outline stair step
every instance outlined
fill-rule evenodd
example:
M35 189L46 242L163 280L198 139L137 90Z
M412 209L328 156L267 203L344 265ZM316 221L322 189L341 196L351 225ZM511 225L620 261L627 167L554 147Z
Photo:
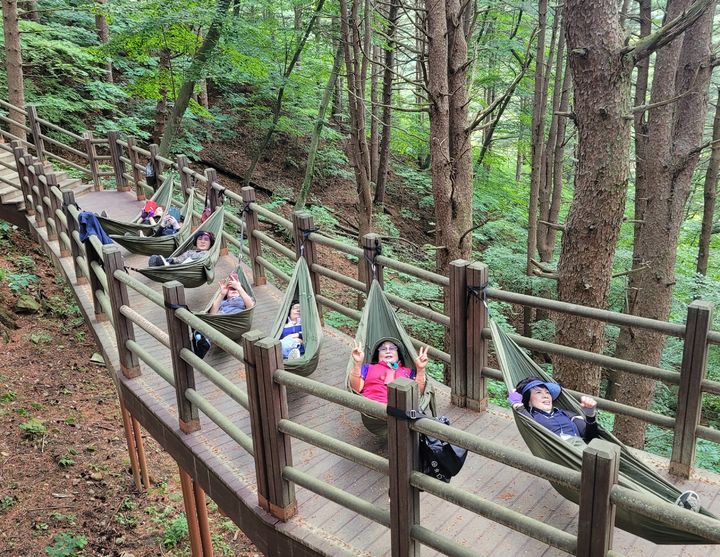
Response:
M12 168L8 168L0 165L0 176L5 177L13 175L17 175L17 171L16 170Z
M3 194L11 193L15 191L19 191L20 189L19 184L17 188L4 183L0 183L0 195L5 195Z
M0 200L4 205L9 204L15 203L22 202L22 192L15 190L17 191L7 193L0 195Z
M3 149L0 149L0 160L7 162L12 161L14 164L14 154Z
M73 189L77 186L82 184L82 180L78 178L66 178L57 181L61 190L66 190Z

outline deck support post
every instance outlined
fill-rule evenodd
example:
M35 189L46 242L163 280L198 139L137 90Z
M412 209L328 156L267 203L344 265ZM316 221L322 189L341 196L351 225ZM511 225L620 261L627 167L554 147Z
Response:
M460 259L449 262L449 288L448 292L450 325L449 331L451 364L450 371L451 402L456 406L465 407L467 396L467 330L468 318L467 314L468 306L467 275L466 268L471 262Z
M297 257L304 257L307 263L310 273L311 282L315 296L320 295L320 276L311 268L316 262L317 256L314 242L310 239L310 235L316 230L313 217L308 211L294 211L292 215L294 244ZM315 300L315 301L322 324L323 306Z
M36 149L37 159L42 162L46 160L44 142L42 136L42 130L38 115L36 106L32 105L27 105L26 108L30 131L33 138L33 143Z
M198 516L197 504L194 491L193 481L189 474L178 465L185 510L185 514L188 526L191 552L192 557L203 557L204 555L201 532Z
M223 187L217 188L213 185L216 184L221 185L216 181L218 180L217 171L213 168L205 168L205 175L207 179L207 194L211 212L212 214L218 207L222 207L223 203ZM220 242L220 256L224 256L228 254L227 244L221 230L215 240Z
M11 144L15 161L24 203L27 216L35 216L35 210L33 205L30 188L31 186L30 179L27 167L25 163L24 157L27 153L18 140L13 140Z
M114 327L116 337L120 368L124 378L135 378L142 374L138 357L127 348L127 342L135 340L133 323L121 311L121 306L129 306L129 297L126 285L115 277L115 272L124 269L124 263L120 248L115 244L103 246L103 262L108 281L109 295L112 310Z
M40 177L44 172L44 166L40 163L32 163L32 157L27 154L26 160L30 177L30 182L31 194L35 211L36 228L42 228L46 226L45 212L42 198L43 196L42 186L40 182Z
M140 165L137 150L136 152L135 138L129 136L126 141L128 159L130 162L130 171L136 192L136 198L138 201L142 201L146 199L145 192L141 182L143 181L143 175L142 171L139 167Z
M669 469L670 474L689 479L691 475L695 458L696 440L696 429L699 423L702 403L702 389L701 384L706 374L708 344L707 339L712 323L713 303L696 300L688 308L680 381L671 459Z
M275 370L283 368L283 364L280 341L267 336L253 344L255 363L255 375L258 384L260 409L267 471L268 491L269 498L268 502L270 514L286 522L297 513L297 506L294 484L283 478L283 472L286 466L292 466L291 438L279 430L278 425L280 420L289 418L285 386L276 383L273 378Z
M248 240L249 254L253 272L253 285L258 286L265 285L267 281L264 269L257 259L262 256L262 248L260 240L254 236L254 231L259 229L259 224L257 214L250 208L250 204L256 202L256 194L255 189L249 186L246 186L241 189L241 193L245 206L243 210L246 227L246 233Z
M151 186L154 194L162 183L163 163L158 159L159 153L159 146L156 144L152 144L147 147L150 153L150 161L149 161L152 165L154 172L155 181L155 185Z
M175 385L180 429L185 433L190 433L200 429L199 413L197 407L189 401L185 395L186 389L195 389L195 383L194 368L182 358L181 351L185 349L191 350L190 327L176 316L176 309L186 306L185 294L183 285L177 281L172 281L163 284L163 291L169 339L170 343L170 349Z
M488 283L488 266L482 263L474 262L466 267L466 287L474 290L479 295L470 295L467 305L466 346L466 407L476 411L486 411L488 403L487 380L483 377L482 372L487 365L488 342L482 336L482 330L488 326L488 310L485 298L485 289Z
M410 421L388 415L388 437L391 535L391 557L420 557L420 545L410 535L412 527L420 521L419 491L410 484L410 476L419 466L418 434L410 428ZM416 381L400 377L388 385L388 406L404 411L418 409L418 390Z
M74 192L70 191L63 191L63 211L66 217L68 228L68 236L70 240L70 250L76 279L75 282L78 285L87 284L87 277L83 276L83 272L78 262L83 255L79 244L75 237L79 232L78 224L68 208L73 205L77 208L74 197Z
M366 288L366 292L369 292L373 279L377 280L381 288L384 288L384 270L383 266L376 262L376 256L381 254L382 246L380 236L374 233L370 233L362 236L362 246L365 257L358 262L360 272L364 267L364 273ZM363 276L361 271L358 276Z
M143 489L143 484L141 478L140 467L136 444L133 429L133 425L131 417L123 401L121 393L118 392L124 432L126 440L133 479L137 490L141 492Z
M612 546L616 509L610 498L611 489L618 481L620 454L619 446L600 439L594 439L583 452L578 524L577 549L576 553L577 557L604 557Z
M193 181L192 176L187 172L191 171L187 156L183 155L177 155L176 161L183 197L183 201L187 202L189 196L189 192L193 187Z
M266 455L265 442L263 434L263 420L261 400L261 393L256 365L254 344L265 336L260 330L251 330L243 335L244 364L245 368L251 429L259 506L269 512L270 508L269 503L268 478L269 465L266 461Z
M120 144L118 143L119 135L119 131L107 131L107 137L111 162L115 176L116 190L120 192L129 191L129 186L124 175L124 164L121 159L122 152Z
M91 131L83 131L83 137L90 170L94 186L95 191L101 191L103 188L100 180L96 146L93 141L94 137Z

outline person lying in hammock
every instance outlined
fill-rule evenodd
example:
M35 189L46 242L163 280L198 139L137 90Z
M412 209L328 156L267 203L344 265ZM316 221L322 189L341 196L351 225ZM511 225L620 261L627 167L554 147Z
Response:
M292 300L288 316L288 321L283 328L280 337L283 359L298 359L304 354L305 348L302 333L302 329L299 300Z
M426 382L425 369L428 363L427 346L420 348L414 370L403 366L399 359L398 340L387 338L380 341L374 353L371 364L363 363L364 357L364 349L362 344L356 343L352 351L353 367L350 373L350 385L352 389L369 399L385 404L388 402L388 389L387 385L397 378L402 377L413 379L418 383L420 396L424 393Z
M546 381L538 377L529 377L519 382L515 390L509 393L508 399L514 409L531 418L562 438L582 438L586 443L598 436L598 428L596 420L596 412L597 400L587 396L582 396L579 403L584 411L581 415L554 407L553 402L561 394L561 386L557 383Z
M232 314L240 312L253 307L255 303L251 296L247 293L239 281L237 273L233 272L228 278L219 282L220 295L214 302L208 313L213 314Z
M160 255L151 255L148 261L148 267L158 266L173 265L188 263L202 258L207 255L207 251L211 248L214 242L214 235L210 232L201 230L195 233L194 238L194 249L189 249L177 256L165 258Z

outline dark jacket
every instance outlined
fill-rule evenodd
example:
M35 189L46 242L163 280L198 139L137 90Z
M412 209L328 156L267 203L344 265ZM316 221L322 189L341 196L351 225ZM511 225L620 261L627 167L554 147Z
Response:
M561 409L553 408L552 412L548 413L533 408L529 412L523 405L516 409L520 413L532 419L550 430L558 436L568 435L580 437L587 443L598 436L598 428L595 416L590 417Z

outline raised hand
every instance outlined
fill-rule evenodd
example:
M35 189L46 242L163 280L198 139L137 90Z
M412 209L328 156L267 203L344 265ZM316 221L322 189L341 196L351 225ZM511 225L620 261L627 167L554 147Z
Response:
M355 343L351 355L356 364L362 364L364 359L364 350L363 345L359 343Z
M419 349L418 356L415 361L415 367L418 372L424 371L428 363L428 346L424 346Z
M589 409L594 409L597 405L597 401L591 397L587 396L581 396L580 403L581 407Z

